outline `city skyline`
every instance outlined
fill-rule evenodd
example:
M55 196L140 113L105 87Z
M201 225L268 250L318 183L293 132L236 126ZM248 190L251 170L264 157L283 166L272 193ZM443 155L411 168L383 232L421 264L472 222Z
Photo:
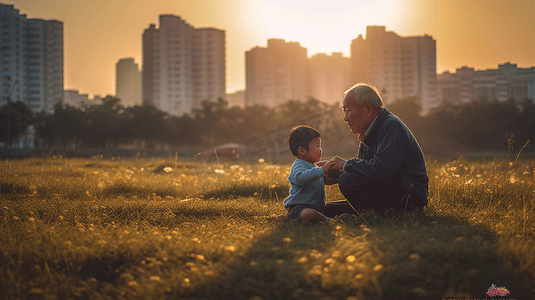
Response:
M295 1L265 0L179 1L160 1L146 6L145 1L79 1L73 2L64 0L46 1L17 0L2 3L11 4L29 17L61 20L64 24L65 62L65 89L76 89L83 93L103 95L115 94L115 63L122 58L133 57L137 63L141 63L141 34L152 23L156 23L160 14L173 14L179 16L195 27L213 27L227 31L227 94L245 88L245 52L256 46L264 46L268 38L279 38L298 42L308 50L308 57L321 53L341 52L348 58L351 40L364 33L367 25L382 25L402 36L431 35L437 42L437 73L452 71L463 66L479 69L493 68L499 64L510 62L522 67L535 66L535 55L531 49L535 48L535 1L431 1L415 0L393 1L384 0L371 3L363 1Z

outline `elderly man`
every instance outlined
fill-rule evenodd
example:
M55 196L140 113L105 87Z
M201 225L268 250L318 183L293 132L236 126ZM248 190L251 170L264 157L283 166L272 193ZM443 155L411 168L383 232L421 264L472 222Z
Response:
M383 215L392 209L401 213L420 209L427 204L428 188L428 178L423 153L413 134L399 118L391 113L383 106L383 102L377 90L372 86L365 84L357 84L344 93L343 104L344 118L353 133L357 134L360 141L359 151L356 158L345 160L337 156L331 159L336 162L331 170L339 170L329 173L325 178L325 184L331 184L338 183L340 190L345 197L347 201L339 201L329 202L325 210L326 215L332 215L348 212L371 209Z

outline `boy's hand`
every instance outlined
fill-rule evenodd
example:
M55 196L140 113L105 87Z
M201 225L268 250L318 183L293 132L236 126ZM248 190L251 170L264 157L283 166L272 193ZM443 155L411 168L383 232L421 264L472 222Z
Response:
M323 171L324 174L326 174L330 171L334 164L334 161L326 161L328 162L323 162L321 165L321 167Z
M319 167L320 167L324 165L324 164L328 162L329 161L319 161L314 164Z
M330 176L332 175L327 174L324 178L324 181L325 185L331 185L337 183L338 183L338 179L339 175L334 177Z

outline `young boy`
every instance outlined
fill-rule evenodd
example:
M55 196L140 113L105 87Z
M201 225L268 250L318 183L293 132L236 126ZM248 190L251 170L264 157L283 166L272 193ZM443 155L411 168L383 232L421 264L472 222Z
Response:
M328 225L331 218L322 215L326 202L324 176L330 169L333 165L334 161L325 162L320 168L314 164L319 161L322 155L320 132L315 129L306 125L302 125L292 129L289 136L289 147L293 155L297 157L292 165L288 180L291 185L288 197L284 199L284 205L288 212L285 220L298 219L304 219L323 222Z

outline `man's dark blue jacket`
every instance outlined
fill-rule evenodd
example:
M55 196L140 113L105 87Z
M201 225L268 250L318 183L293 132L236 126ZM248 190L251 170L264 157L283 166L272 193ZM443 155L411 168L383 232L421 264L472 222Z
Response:
M402 187L410 191L424 202L423 205L427 205L428 187L428 180L423 152L411 131L407 127L399 118L391 113L384 107L377 117L370 132L360 144L358 156L346 162L344 169L347 172L360 174L372 182L390 181L399 179Z

